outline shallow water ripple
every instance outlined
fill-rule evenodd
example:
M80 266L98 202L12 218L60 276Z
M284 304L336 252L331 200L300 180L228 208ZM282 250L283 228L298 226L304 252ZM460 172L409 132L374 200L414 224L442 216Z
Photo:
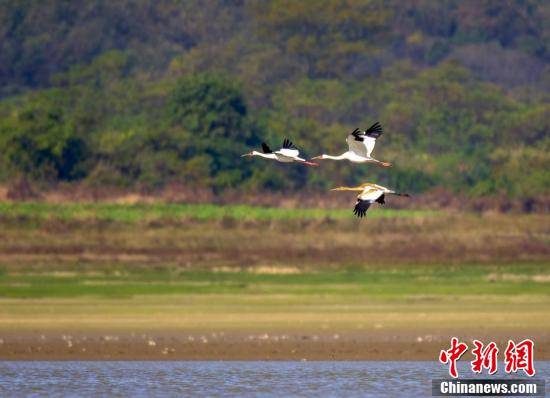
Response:
M445 369L435 362L379 362L375 361L357 362L342 361L306 362L277 362L273 361L219 362L210 361L200 362L152 362L123 361L117 362L51 361L37 362L29 361L11 362L0 362L0 396L57 397L94 397L99 396L140 397L161 396L165 397L188 396L230 397L234 396L267 397L275 396L316 397L374 397L431 396L431 379L447 377ZM550 361L536 362L537 378L547 378L550 373ZM468 370L467 363L462 363L460 367L462 377L473 377ZM550 384L547 379L547 390Z

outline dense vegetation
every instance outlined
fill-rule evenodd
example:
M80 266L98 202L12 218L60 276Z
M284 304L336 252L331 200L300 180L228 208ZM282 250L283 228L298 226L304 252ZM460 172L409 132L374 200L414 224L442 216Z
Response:
M481 1L326 0L313 2L285 0L261 1L159 1L133 0L107 1L0 1L0 182L20 177L42 182L77 181L92 185L111 185L152 189L174 182L214 189L321 189L336 183L355 183L366 178L418 193L439 186L473 195L499 194L532 196L550 193L550 95L549 2L533 0ZM316 170L239 158L241 154L265 140L274 146L289 136L308 156L345 151L345 134L357 126L363 128L379 119L386 130L374 155L395 164L391 170L326 163Z

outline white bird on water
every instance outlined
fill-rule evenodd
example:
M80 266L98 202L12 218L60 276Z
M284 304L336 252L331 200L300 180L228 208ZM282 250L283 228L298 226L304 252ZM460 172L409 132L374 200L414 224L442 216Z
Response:
M376 139L380 137L383 133L382 127L379 122L377 122L366 130L361 132L358 128L348 135L346 140L349 147L348 151L338 156L333 156L325 154L312 158L312 160L317 159L348 160L353 163L374 163L382 167L392 167L391 163L383 162L371 157L372 152L376 143Z
M385 204L385 195L410 196L409 194L398 193L387 188L373 183L365 183L355 187L339 187L330 190L335 191L362 191L357 197L357 201L355 205L353 213L358 217L361 218L365 216L367 211L371 205L375 202L382 204Z
M299 151L289 139L284 139L282 148L276 151L272 151L266 143L262 143L262 152L254 151L242 155L242 157L253 156L257 156L278 161L278 162L287 163L296 162L310 166L318 166L318 163L310 162L303 158L299 157Z

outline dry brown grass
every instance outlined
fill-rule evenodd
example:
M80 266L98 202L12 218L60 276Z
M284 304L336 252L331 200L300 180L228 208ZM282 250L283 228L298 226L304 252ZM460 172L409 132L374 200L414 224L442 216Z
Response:
M214 194L210 189L173 183L155 191L102 186L98 187L87 185L83 183L60 183L52 187L39 188L25 180L15 180L9 184L0 186L0 201L13 200L39 200L50 203L91 202L110 202L122 204L151 203L163 202L200 204L205 203L228 204L243 204L289 208L315 207L320 208L339 208L349 206L350 196L318 191L278 192L227 191L220 195ZM472 198L466 196L453 194L442 188L436 188L431 191L415 195L407 200L396 200L388 202L388 207L399 209L438 209L467 211L481 213L485 212L512 213L550 213L550 196L509 198L504 195L500 195Z
M412 264L490 263L546 261L550 260L550 215L535 215L475 214L453 212L442 215L396 218L305 220L230 221L225 220L197 221L186 220L145 222L134 224L98 221L72 221L46 220L38 223L26 222L4 222L0 231L0 267L11 270L22 268L67 269L77 265L82 269L92 269L117 263L138 267L287 267L304 268Z

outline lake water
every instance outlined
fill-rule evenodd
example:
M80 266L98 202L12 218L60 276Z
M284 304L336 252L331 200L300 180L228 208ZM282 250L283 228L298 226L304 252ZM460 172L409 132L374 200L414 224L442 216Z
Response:
M356 362L342 361L302 362L250 361L223 362L205 361L201 362L179 361L169 362L107 361L22 361L18 362L0 361L0 397L44 396L53 397L64 396L86 397L107 396L134 397L155 396L169 397L182 396L252 396L256 397L285 396L323 397L328 396L395 397L412 396L416 397L431 396L431 380L435 378L448 378L447 370L436 362L382 362L374 361ZM547 379L550 375L550 361L536 362L537 379ZM474 377L468 370L468 362L460 362L460 377ZM548 379L546 396L550 396Z

